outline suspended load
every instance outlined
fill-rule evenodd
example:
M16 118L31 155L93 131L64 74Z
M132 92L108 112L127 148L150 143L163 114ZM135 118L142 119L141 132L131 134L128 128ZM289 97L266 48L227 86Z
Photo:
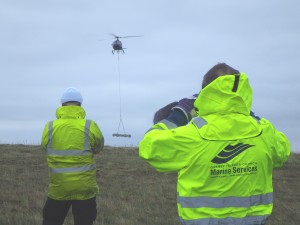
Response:
M120 71L119 58L119 54L121 51L124 55L124 47L123 49L122 42L118 39L123 38L142 37L142 35L134 36L118 36L114 34L111 33L110 35L111 35L116 39L112 44L113 49L112 51L113 55L116 51L118 55L118 72L119 80L118 84L119 88L119 92L120 110L120 117L119 124L117 132L112 134L113 137L125 137L131 138L131 134L127 134L125 131L125 128L122 119L122 107L121 94L121 90L120 85L121 87L120 76ZM119 133L120 129L120 127L121 125L123 129L123 133Z
M120 120L117 133L113 133L113 137L126 137L131 138L131 135L130 134L126 134L124 126L121 115L120 113ZM119 133L120 127L122 124L123 132L122 134Z

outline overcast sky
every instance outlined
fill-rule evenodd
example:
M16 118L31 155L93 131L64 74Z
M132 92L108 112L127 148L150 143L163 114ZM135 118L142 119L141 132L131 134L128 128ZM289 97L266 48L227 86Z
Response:
M1 104L0 131L0 143L14 143L39 144L44 126L47 121L55 119L56 108L60 106L60 98L66 87L73 86L78 88L84 97L83 106L87 114L87 118L95 120L102 131L108 146L137 146L143 135L151 126L154 112L170 102L199 92L203 75L218 62L224 62L247 74L253 89L253 110L256 114L269 120L289 137L294 151L300 151L299 129L300 125L300 76L298 67L300 62L300 0L255 0L249 1L227 0L211 0L207 1L191 0L153 0L149 1L97 0L0 0L0 74L1 78L0 89ZM143 37L120 39L126 49L126 54L120 54L120 65L122 116L126 132L132 135L132 139L112 137L119 125L119 100L117 55L112 55L111 50L112 39L98 41L111 37L107 33L114 33L119 36L144 35Z

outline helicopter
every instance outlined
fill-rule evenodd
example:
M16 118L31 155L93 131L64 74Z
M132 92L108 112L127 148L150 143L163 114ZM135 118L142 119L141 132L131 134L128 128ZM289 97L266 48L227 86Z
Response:
M117 39L111 44L113 49L112 52L113 55L116 51L118 54L118 66L119 84L119 89L120 107L120 117L118 129L117 133L113 133L113 137L125 137L131 138L131 134L127 134L125 131L124 125L122 119L121 101L120 82L120 75L119 58L119 54L121 51L124 55L125 52L124 49L127 49L122 46L122 42L118 39L122 38L141 37L144 35L130 36L118 36L112 33L109 33L109 35L113 36L114 39ZM123 133L119 133L120 127L121 124L123 128ZM108 39L104 39L103 40L99 40L99 41L103 41ZM111 37L110 39L112 39Z
M123 37L115 35L116 34L110 33L110 35L114 37L116 39L112 44L113 49L112 52L113 55L116 51L117 53L122 52L123 54L126 52L123 50L127 48L123 48L122 43L119 39L122 38L140 37L144 36L143 35L131 36L123 36Z

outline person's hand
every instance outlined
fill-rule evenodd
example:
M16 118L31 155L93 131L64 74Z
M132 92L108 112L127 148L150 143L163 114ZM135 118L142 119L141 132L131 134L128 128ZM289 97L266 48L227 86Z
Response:
M171 113L173 108L174 107L178 105L178 104L177 100L176 102L173 102L158 110L155 114L153 119L153 123L155 124L162 120L167 118Z
M197 115L197 114L194 108L194 102L195 100L198 96L198 94L194 94L194 95L187 98L184 98L182 99L178 102L176 101L169 104L158 110L155 114L153 119L153 123L155 124L162 120L167 118L172 112L174 108L177 108L184 112L188 120L189 120Z
M195 110L194 105L195 100L198 96L198 94L195 94L187 98L184 98L179 101L177 106L176 106L172 108L177 108L183 111L189 120L197 115Z

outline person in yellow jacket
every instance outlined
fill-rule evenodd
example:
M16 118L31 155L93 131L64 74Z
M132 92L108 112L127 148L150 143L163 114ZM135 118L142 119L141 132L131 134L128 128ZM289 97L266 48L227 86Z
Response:
M154 117L154 125L145 135L139 146L139 156L160 172L178 172L177 193L178 191L177 202L179 217L182 224L189 225L257 225L265 224L272 211L273 203L272 168L280 167L288 160L290 153L290 145L286 136L280 132L267 119L256 117L251 110L252 98L252 90L246 74L240 72L224 63L219 63L210 69L204 76L200 93L189 98L184 98L176 103L172 103L158 111Z
M56 114L57 120L48 122L45 126L42 137L42 148L46 151L49 171L49 178L48 197L43 209L43 225L62 225L71 206L75 225L92 225L96 218L97 213L96 204L96 196L99 190L96 180L96 167L94 155L104 148L104 139L98 125L92 120L85 119L85 111L81 106L83 99L80 93L76 88L71 87L66 89L62 96L61 100L62 106L57 109Z

